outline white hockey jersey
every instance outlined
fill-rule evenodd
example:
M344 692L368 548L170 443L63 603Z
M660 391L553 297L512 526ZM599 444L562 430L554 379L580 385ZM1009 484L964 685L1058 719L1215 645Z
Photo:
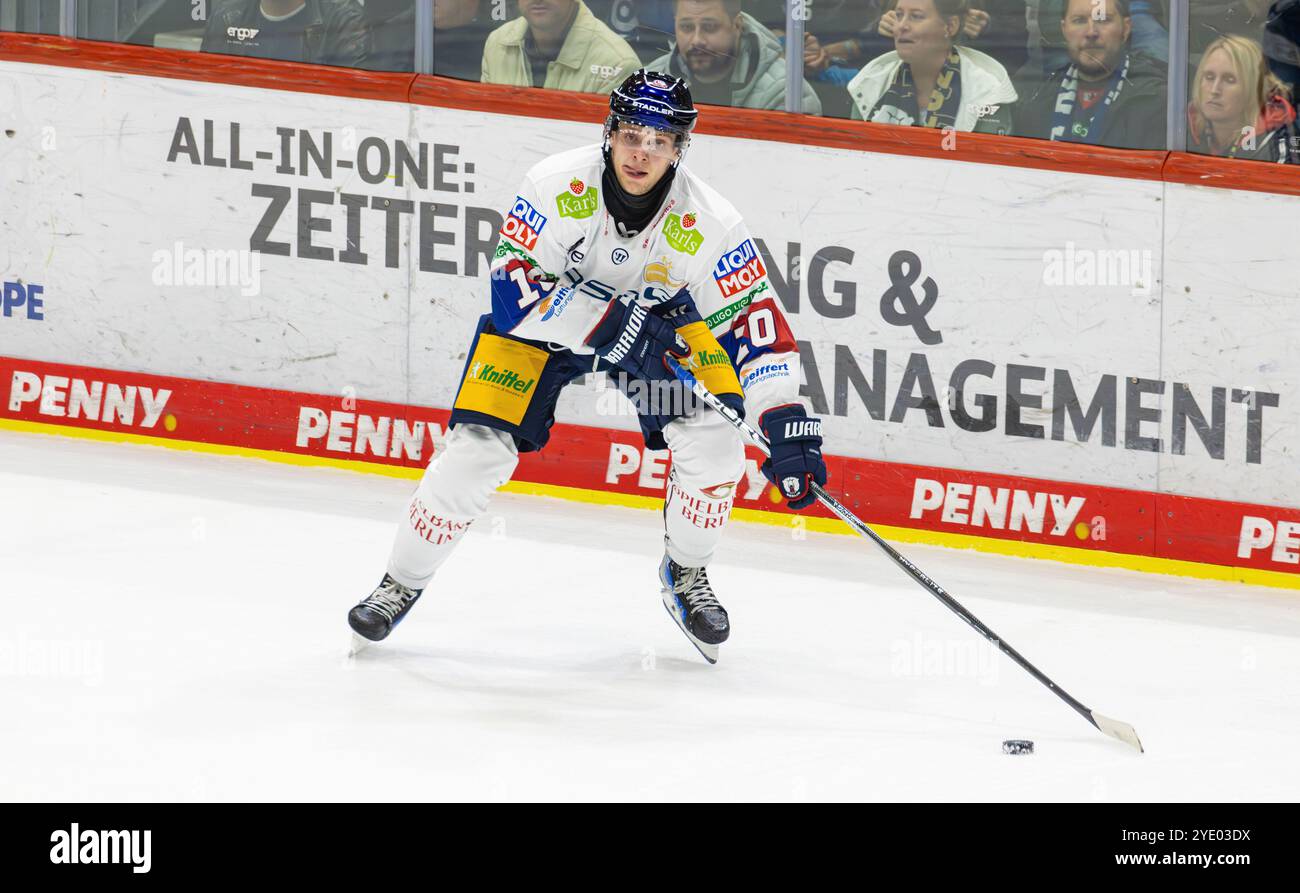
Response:
M728 200L680 166L661 209L646 228L632 238L621 237L601 195L602 150L599 144L553 155L531 168L504 220L492 265L493 322L498 330L525 339L567 347L577 353L593 353L584 343L614 299L629 298L649 307L669 300L687 288L701 317L731 359L745 396L746 416L755 422L766 408L797 401L799 377L797 347L758 252L740 215Z

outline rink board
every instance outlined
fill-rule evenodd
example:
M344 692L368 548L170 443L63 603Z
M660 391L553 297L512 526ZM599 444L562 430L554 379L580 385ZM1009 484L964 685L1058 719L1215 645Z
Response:
M829 491L869 523L933 534L921 540L1085 563L1136 568L1300 588L1300 511L1123 489L828 455ZM5 384L0 426L22 430L68 433L238 454L278 456L308 464L339 464L364 470L418 476L443 442L449 410L361 400L349 395L316 395L0 357L0 381ZM665 489L670 457L666 451L649 451L635 432L558 423L544 452L523 454L512 489L583 499L657 507ZM792 514L758 471L759 453L751 448L736 503L739 518L848 533L847 529L820 505Z
M1091 169L1053 170L1020 142L960 134L953 149L854 151L842 140L798 146L782 135L740 139L701 129L687 163L745 214L774 291L801 342L803 401L824 420L833 473L850 504L876 522L946 535L1294 574L1300 358L1292 343L1300 317L1292 247L1300 196L1205 187L1193 170L1162 178L1174 156L1094 150ZM510 105L479 85L334 71L294 92L249 85L266 72L297 72L299 67L241 60L235 85L4 60L11 35L0 42L0 355L23 358L27 373L72 376L62 363L157 376L147 407L139 390L133 424L60 417L23 402L7 418L410 469L423 466L441 435L475 319L488 307L484 279L501 219L525 170L544 155L592 140L598 131L555 96L557 121L500 113ZM611 412L607 393L589 383L565 389L556 444L520 467L523 481L633 496L660 492L662 459L641 454L633 415ZM741 505L776 512L752 471ZM977 152L989 145L1019 146L1024 165ZM168 409L142 430L159 388L170 391ZM854 124L854 131L921 141L928 136ZM371 419L359 437L348 413ZM204 69L225 63L176 55ZM102 46L82 53L141 53ZM763 122L798 120L770 112Z

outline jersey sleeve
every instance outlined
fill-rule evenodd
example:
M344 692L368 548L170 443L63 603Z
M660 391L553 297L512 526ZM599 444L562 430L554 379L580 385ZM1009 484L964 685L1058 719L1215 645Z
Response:
M762 259L745 225L740 223L730 229L711 261L708 275L694 285L696 307L732 361L744 392L746 417L757 420L768 408L797 401L800 377L797 345L769 279Z
M586 353L584 341L604 316L613 295L584 285L581 277L569 269L568 246L563 245L562 227L538 209L551 207L539 200L539 190L531 175L525 181L504 217L490 272L492 319L497 331L525 339L555 343Z

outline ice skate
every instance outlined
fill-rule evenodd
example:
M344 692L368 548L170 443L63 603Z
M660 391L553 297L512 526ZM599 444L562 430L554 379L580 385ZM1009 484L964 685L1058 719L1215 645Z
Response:
M423 589L412 589L399 583L386 573L381 582L369 596L350 610L347 620L354 634L351 652L354 654L367 644L384 640L406 615L422 593Z
M659 570L664 605L670 616L710 665L716 663L719 655L719 645L727 640L730 631L728 615L712 591L705 568L701 567L690 568L682 567L665 554Z

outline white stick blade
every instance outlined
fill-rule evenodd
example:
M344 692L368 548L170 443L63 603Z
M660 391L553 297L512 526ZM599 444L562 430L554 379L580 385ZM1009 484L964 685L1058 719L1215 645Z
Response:
M1091 716L1098 729L1107 735L1133 747L1140 752L1145 752L1135 730L1131 725L1110 718L1096 712L1092 712Z

